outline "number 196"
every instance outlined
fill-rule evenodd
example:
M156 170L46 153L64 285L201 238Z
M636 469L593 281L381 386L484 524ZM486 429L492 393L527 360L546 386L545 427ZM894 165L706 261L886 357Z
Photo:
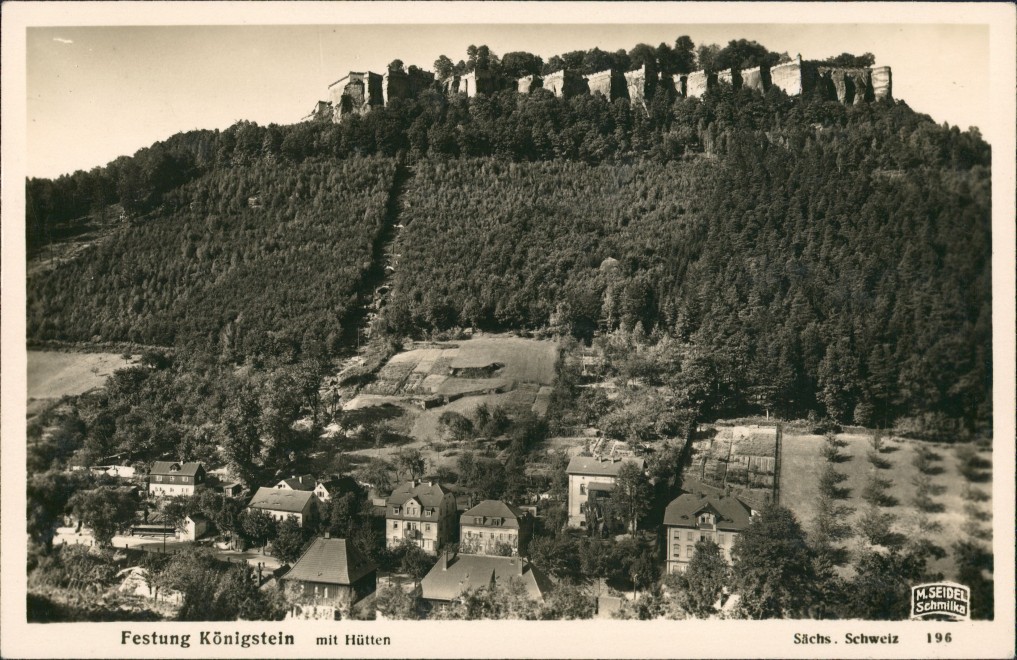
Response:
M952 639L951 633L938 633L927 633L927 643L950 643Z

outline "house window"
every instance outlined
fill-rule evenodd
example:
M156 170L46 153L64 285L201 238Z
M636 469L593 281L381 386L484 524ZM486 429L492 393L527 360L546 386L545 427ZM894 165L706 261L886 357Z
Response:
M427 517L431 517L432 515L432 509L427 509L425 512L425 516Z
M587 494L587 489L585 484L580 484L580 494L583 495Z
M726 535L724 534L719 534L718 537L719 545L724 545L726 542Z
M393 507L393 513L397 515L401 514L400 513L400 507Z
M692 557L694 553L694 546L690 545L688 546L687 547L687 558L692 558Z
M695 539L694 532L690 531L687 534L687 540L690 541L694 541Z
M398 521L393 521L392 526L393 529L399 529L399 525Z
M430 524L426 524L425 527L425 531L431 531L431 526Z
M673 558L677 559L680 558L681 549L681 545L675 545L672 549L672 554Z

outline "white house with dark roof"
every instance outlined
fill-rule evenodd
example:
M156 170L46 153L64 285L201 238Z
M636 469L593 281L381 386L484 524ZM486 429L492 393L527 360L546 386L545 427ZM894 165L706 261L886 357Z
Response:
M323 503L328 503L334 498L339 497L349 492L361 492L364 490L357 481L349 476L344 476L330 475L325 478L317 481L313 491L318 500Z
M270 515L280 523L291 517L296 519L302 527L311 513L315 500L313 492L309 490L296 490L261 487L250 501L247 508L251 510L260 510Z
M499 500L486 500L460 515L459 551L464 554L499 555L502 548L511 549L511 555L524 554L532 533L532 518L518 508Z
M275 488L279 489L288 490L313 491L316 485L316 481L313 475L309 474L293 476L287 479L283 479L276 484Z
M443 552L435 565L421 581L421 597L435 606L451 603L461 597L464 592L494 585L504 588L514 581L521 583L530 600L540 603L551 588L551 583L541 572L521 557L508 557L460 554L451 556Z
M442 544L453 540L455 532L456 501L454 495L435 482L431 481L420 482L412 481L400 485L386 500L386 545L390 548L397 547L406 541L412 542L426 551L435 553Z
M586 505L592 494L609 497L614 488L621 468L628 463L634 464L642 471L645 465L643 458L629 457L609 457L573 456L567 468L568 482L568 525L572 527L586 527Z
M351 605L375 591L377 571L375 565L346 540L327 536L315 538L308 547L281 580L289 590L295 591L301 604L308 605L337 607L343 605Z
M737 536L748 527L755 512L752 506L736 496L730 496L683 493L667 506L663 519L666 543L666 560L668 573L685 571L694 554L696 543L702 540L711 540L718 545L727 561L731 562L731 549Z
M205 482L206 472L200 463L188 462L155 461L149 475L149 493L154 497L181 496L193 496L197 487L202 486Z

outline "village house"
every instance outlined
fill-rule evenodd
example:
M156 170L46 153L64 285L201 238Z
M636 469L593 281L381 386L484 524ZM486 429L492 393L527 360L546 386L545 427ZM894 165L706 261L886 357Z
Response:
M274 488L288 490L313 491L316 485L316 481L312 474L304 474L306 475L295 476L279 481Z
M620 469L628 463L635 464L640 470L644 470L644 460L640 458L611 456L607 457L573 456L566 470L568 477L568 527L586 527L586 516L587 504L590 500L601 497L608 498L614 489Z
M248 510L260 510L270 515L279 522L283 522L292 516L302 527L313 510L315 499L313 492L306 490L295 490L260 487L248 505Z
M532 518L521 510L500 500L485 500L461 515L460 520L459 550L465 554L492 555L519 555L525 553L532 531Z
M487 555L452 555L443 552L435 565L421 581L421 597L433 607L442 607L455 601L466 591L492 586L506 588L513 580L521 583L528 597L540 604L551 587L550 581L537 569L521 557L503 557Z
M390 548L398 547L405 541L410 541L426 551L435 553L442 544L453 540L455 532L456 501L454 496L434 481L411 481L401 485L386 499L386 545Z
M182 528L178 531L177 535L179 539L193 542L202 537L207 531L209 523L208 519L204 516L196 513L185 517L182 524Z
M178 496L193 496L197 487L205 483L206 472L200 463L184 462L156 461L149 474L149 494L155 497Z
M318 500L322 503L328 503L334 498L339 497L346 493L362 491L362 487L352 477L348 476L339 477L332 475L322 480L317 481L313 491Z
M752 516L756 513L752 506L735 496L711 495L684 493L667 505L663 520L665 532L667 572L671 573L685 571L694 554L696 543L701 540L711 540L719 546L726 560L731 562L731 549L737 536L749 526Z
M345 539L331 537L327 534L312 542L281 580L289 592L296 594L298 602L303 606L328 607L350 606L376 590L377 571L375 565Z

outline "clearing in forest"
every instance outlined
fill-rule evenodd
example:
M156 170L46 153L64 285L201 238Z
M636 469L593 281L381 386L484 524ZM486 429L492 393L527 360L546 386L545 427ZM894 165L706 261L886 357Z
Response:
M128 359L119 354L29 350L27 362L27 393L29 405L28 412L30 416L36 413L40 405L44 405L46 400L59 398L66 395L76 395L104 385L107 379L114 371L136 363L137 355Z
M490 408L501 407L512 419L531 411L541 416L546 410L559 352L557 342L502 335L485 335L464 340L441 342L415 342L411 348L392 357L379 371L374 380L343 405L346 412L358 411L358 419L374 408L385 407L384 427L411 442L392 447L359 448L350 452L381 456L394 452L403 447L418 447L435 464L446 462L427 445L441 439L439 419L443 413L450 411L469 417L478 406L485 404Z

